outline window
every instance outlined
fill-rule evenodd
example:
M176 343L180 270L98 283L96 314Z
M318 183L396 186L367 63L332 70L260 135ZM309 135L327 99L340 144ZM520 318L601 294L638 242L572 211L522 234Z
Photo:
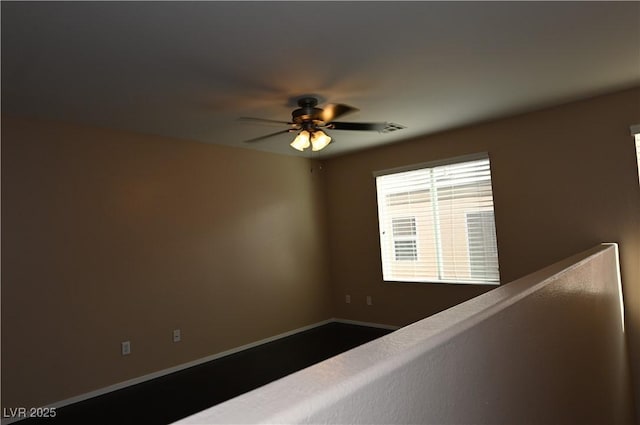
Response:
M444 162L428 164L408 169L384 171L376 174L383 279L387 281L492 284L499 283L498 259L489 158L484 154L479 156L459 158Z
M638 164L639 178L640 176L640 133L637 133L635 136L636 148L636 152Z
M631 131L634 136L635 140L636 152L636 156L638 165L638 169L639 181L640 183L640 125L636 125L631 127Z

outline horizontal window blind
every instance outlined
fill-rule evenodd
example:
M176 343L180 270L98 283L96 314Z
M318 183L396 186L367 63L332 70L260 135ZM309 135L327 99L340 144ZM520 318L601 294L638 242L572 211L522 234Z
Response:
M475 283L499 283L499 273L489 157L381 175L376 177L383 277L385 281Z

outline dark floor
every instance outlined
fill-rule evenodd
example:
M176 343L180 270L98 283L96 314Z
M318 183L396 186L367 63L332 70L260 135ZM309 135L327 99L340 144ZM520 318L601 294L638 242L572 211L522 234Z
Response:
M56 409L56 418L30 419L19 422L20 425L47 424L167 424L205 409L362 344L387 334L390 330L339 323L331 323L310 330L158 378L74 404Z

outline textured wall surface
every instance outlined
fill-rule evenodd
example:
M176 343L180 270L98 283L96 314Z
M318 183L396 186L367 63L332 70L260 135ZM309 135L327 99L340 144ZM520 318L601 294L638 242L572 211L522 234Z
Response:
M283 423L368 424L515 424L632 424L633 409L622 319L616 245L596 247L350 351L178 422L182 424Z

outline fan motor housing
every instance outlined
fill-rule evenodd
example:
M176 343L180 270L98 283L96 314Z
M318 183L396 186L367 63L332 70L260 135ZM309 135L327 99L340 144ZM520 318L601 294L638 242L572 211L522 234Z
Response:
M300 108L293 111L292 114L292 121L298 124L300 124L311 121L320 121L319 117L321 117L323 110L315 107L318 103L316 98L310 97L306 97L298 100L298 104Z

